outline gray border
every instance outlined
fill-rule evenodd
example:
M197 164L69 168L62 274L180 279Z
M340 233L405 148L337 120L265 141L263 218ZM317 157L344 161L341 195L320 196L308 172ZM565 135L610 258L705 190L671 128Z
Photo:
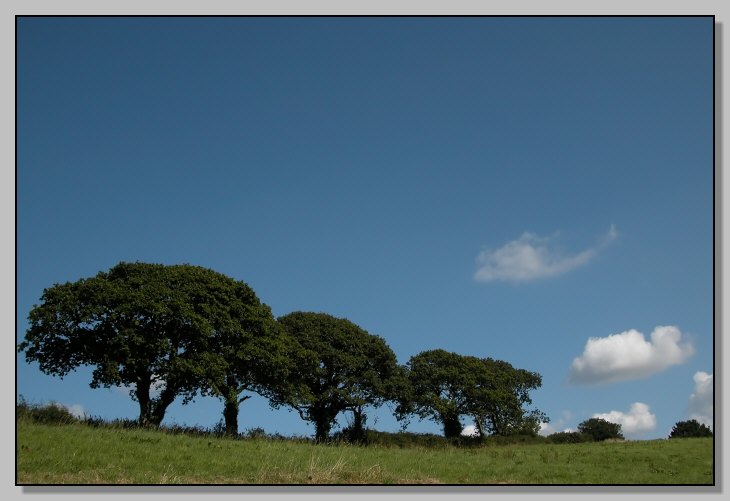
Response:
M722 375L722 361L723 349L722 336L724 296L722 292L722 282L724 277L723 240L724 205L722 199L724 178L722 174L723 146L723 71L722 57L723 36L722 23L716 17L715 30L715 228L715 310L714 381L720 375L720 384L715 386L715 488L689 487L615 487L609 486L587 490L582 486L548 487L550 493L580 493L593 492L597 494L626 493L722 493L723 450ZM304 494L385 493L387 488L376 486L363 487L293 486L288 487L226 486L118 486L97 487L27 486L22 488L23 494L130 494L231 493ZM510 4L484 7L466 6L457 0L448 7L435 7L428 2L417 13L430 14L444 14L450 10L455 14L473 15L506 14L571 14L578 9L587 15L618 14L615 10L620 9L627 15L638 15L658 10L657 6L645 7L643 0L628 2L624 5L612 2L609 7L594 5L587 7L583 2L567 3L562 1L548 9L539 2L521 2L519 7ZM316 1L315 9L305 9L295 2L276 2L275 6L247 5L244 9L239 5L213 5L210 14L265 14L302 13L321 14L335 11L344 14L388 13L403 14L413 12L416 8L402 6L400 1L391 0L386 7L378 1L368 2L365 7ZM131 1L123 7L100 8L98 4L71 2L73 6L61 8L55 3L38 2L18 3L12 1L5 20L8 27L8 15L49 13L58 14L81 14L83 10L93 9L100 14L126 14L133 10L140 13L155 14L169 13L149 1L147 5ZM544 487L515 487L443 486L415 487L405 486L396 492L426 494L445 494L456 489L460 492L473 494L492 492L535 494L546 494ZM679 8L673 4L662 4L663 13L682 14L701 8L708 15L724 9L710 2L701 1L697 3L686 2ZM183 11L176 9L179 14L204 12L207 8L183 3ZM2 493L12 496L19 494L17 486L14 491ZM16 317L14 312L2 316L8 319ZM10 156L14 149L5 148ZM14 296L7 293L6 300Z
M723 376L722 358L723 348L723 293L722 280L724 268L723 241L723 213L723 135L723 49L724 29L723 22L715 22L715 46L714 55L715 59L714 80L715 89L714 104L714 147L715 151L714 160L714 204L714 260L715 272L714 291L715 299L713 308L715 317L713 339L714 360L713 367L713 411L714 453L715 465L714 478L718 493L723 491L723 439L724 435L723 422L723 400L721 391Z

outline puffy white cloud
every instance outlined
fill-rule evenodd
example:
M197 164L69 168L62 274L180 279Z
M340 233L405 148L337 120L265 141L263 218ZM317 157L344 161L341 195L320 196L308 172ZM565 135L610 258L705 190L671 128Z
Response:
M656 429L656 416L651 413L648 405L640 402L637 402L632 404L628 413L613 410L607 413L594 414L593 417L603 419L610 422L620 424L623 435L627 438L634 438L645 434Z
M657 326L652 333L650 341L646 341L643 334L635 330L631 330L601 338L589 338L585 346L583 354L573 360L571 367L570 380L577 383L601 383L622 381L642 378L659 372L671 366L684 363L695 351L690 342L681 342L682 334L676 326Z
M575 254L566 254L560 251L554 244L555 237L540 237L532 233L526 232L518 239L510 242L495 250L483 250L476 258L478 268L474 276L475 280L483 282L498 281L525 282L537 279L557 276L584 265L596 256L601 248L617 237L616 228L612 225L608 232L596 246Z
M693 377L694 383L694 391L690 396L690 418L706 425L712 428L713 420L713 375L700 371L695 373Z

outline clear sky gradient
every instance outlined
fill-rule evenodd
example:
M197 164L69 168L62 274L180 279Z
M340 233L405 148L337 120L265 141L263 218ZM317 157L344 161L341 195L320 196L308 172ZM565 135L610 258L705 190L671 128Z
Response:
M248 283L278 317L295 310L320 311L347 318L387 341L402 363L423 350L438 348L469 355L498 358L543 375L543 387L533 393L535 405L552 419L543 432L575 428L579 422L598 414L621 422L628 438L665 438L675 422L695 416L711 424L713 359L713 18L469 18L19 18L17 31L17 342L25 335L28 313L47 286L90 276L124 261L200 264ZM137 407L123 389L89 389L90 373L85 368L61 380L44 374L17 355L17 393L32 402L56 401L103 418L136 417ZM255 427L287 434L313 434L313 428L293 412L271 410L257 397L241 405L240 431ZM213 426L222 418L222 402L202 397L190 405L173 404L165 422ZM371 413L370 427L395 431L399 426L387 408ZM439 433L438 424L414 420L407 430Z

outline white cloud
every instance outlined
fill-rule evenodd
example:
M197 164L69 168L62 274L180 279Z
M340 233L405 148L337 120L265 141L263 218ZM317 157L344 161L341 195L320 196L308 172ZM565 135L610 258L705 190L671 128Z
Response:
M479 433L475 425L468 425L463 428L461 434L463 436L475 437L479 435Z
M657 326L651 334L651 341L646 341L643 334L635 330L631 330L601 338L589 338L585 346L583 354L573 360L571 367L570 380L577 383L601 383L622 381L642 378L659 372L671 366L684 363L695 351L690 342L681 342L682 333L676 326Z
M473 278L481 282L500 281L523 282L560 275L586 264L595 257L602 248L617 237L616 227L612 225L607 234L603 236L596 246L575 254L566 254L560 251L554 244L555 237L540 237L532 233L526 232L518 239L508 243L496 250L483 250L476 258L478 268Z
M540 427L538 434L542 436L547 436L560 431L567 432L574 431L570 428L564 428L566 422L572 419L572 413L568 410L564 410L561 417L556 421L553 424L541 422Z
M695 386L694 391L690 396L690 418L695 420L712 428L713 420L713 375L700 371L694 374L693 378Z
M613 410L607 413L594 414L593 417L603 419L610 422L620 424L623 435L627 438L634 438L645 434L656 429L656 416L651 413L648 405L640 402L637 402L632 404L628 413Z
M84 419L86 414L84 409L82 405L78 404L68 405L60 404L66 409L75 417L80 419Z
M553 426L548 423L540 423L540 428L538 432L539 436L547 436L551 435L555 433L564 432L569 433L574 431L574 429L567 427L562 428Z

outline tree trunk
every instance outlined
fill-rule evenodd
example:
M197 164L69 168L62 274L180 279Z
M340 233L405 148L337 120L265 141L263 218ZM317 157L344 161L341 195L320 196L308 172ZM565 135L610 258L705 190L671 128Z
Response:
M480 441L484 441L484 440L486 436L482 422L482 420L479 416L475 416L475 425L477 429L479 436Z
M365 438L364 426L366 419L366 417L361 406L358 406L353 409L353 422L351 435L350 439L354 442L363 442Z
M151 425L159 426L164 418L166 410L173 401L176 395L176 390L168 384L165 387L158 398L152 401L152 408L151 415L149 420Z
M459 419L458 415L453 415L450 414L446 415L442 415L443 428L445 437L450 438L455 437L459 437L463 429L462 425Z
M225 435L230 436L238 436L238 424L239 404L237 394L233 394L233 392L229 392L224 404Z
M329 419L322 414L316 416L314 421L316 430L315 433L315 441L318 443L323 443L327 441L329 436L329 432L331 428L331 423Z
M151 384L149 376L141 376L136 383L135 393L139 406L140 411L139 418L139 424L142 426L147 426L150 424L151 410L151 402L149 392Z
M325 404L321 404L311 407L308 411L309 419L315 423L315 441L318 443L323 443L327 441L329 437L329 433L331 429L333 420L337 413L333 414L332 410Z

